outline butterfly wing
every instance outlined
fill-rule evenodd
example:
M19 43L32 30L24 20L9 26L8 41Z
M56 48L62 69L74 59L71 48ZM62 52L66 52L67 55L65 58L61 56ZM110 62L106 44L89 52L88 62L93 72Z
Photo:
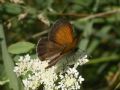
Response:
M36 51L38 55L38 56L40 59L41 60L53 59L60 55L60 54L62 50L64 48L59 45L53 42L49 41L47 37L43 37L45 38L41 38L38 42L37 46Z
M74 39L73 35L73 31L72 26L68 21L64 19L61 19L57 21L56 22L53 26L49 34L49 40L54 42L60 45L63 45L72 43Z
M75 46L75 43L73 42L74 40L73 31L72 27L70 23L64 19L61 19L57 21L56 22L53 26L52 29L49 33L48 38L43 38L38 42L37 49L38 56L42 59L40 60L44 60L49 59L50 61L48 67L45 68L48 68L56 64L59 60L64 54L64 53L68 51Z

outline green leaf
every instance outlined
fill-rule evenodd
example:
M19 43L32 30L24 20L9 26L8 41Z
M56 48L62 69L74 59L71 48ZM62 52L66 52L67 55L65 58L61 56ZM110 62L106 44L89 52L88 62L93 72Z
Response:
M93 52L97 47L99 45L100 41L96 39L94 39L89 46L87 52L92 54Z
M79 47L81 50L86 50L89 42L89 40L90 39L86 38L84 40L83 38L80 42Z
M94 22L92 21L88 22L87 22L85 27L84 28L84 34L83 32L84 37L89 37L93 32L94 31L93 26Z
M29 42L21 41L22 42L18 42L9 46L8 48L8 52L12 54L17 54L26 53L33 49L35 45L35 44Z
M4 8L7 13L17 15L21 13L22 11L22 10L21 6L16 4L10 3L5 3L4 6Z

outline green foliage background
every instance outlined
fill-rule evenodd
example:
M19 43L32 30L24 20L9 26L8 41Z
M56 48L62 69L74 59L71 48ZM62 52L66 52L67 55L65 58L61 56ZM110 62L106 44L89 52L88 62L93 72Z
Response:
M50 27L57 19L65 17L70 21L72 22L75 31L79 30L81 33L80 37L81 37L79 45L79 48L86 51L90 56L90 62L85 65L82 67L80 67L81 72L82 76L86 79L82 85L81 90L120 90L120 0L23 0L25 1L19 0L0 0L0 90L23 90L23 86L19 78L18 79L13 71L14 66L14 62L16 61L18 56L27 54L28 53L32 55L35 55L35 48L36 44L40 37L45 36L46 36L50 28Z

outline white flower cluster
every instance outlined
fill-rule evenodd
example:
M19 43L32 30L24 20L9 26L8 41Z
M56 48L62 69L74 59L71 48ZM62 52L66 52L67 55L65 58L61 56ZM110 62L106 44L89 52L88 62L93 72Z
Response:
M83 79L80 75L79 77L79 72L75 69L77 68L70 68L66 71L65 75L62 75L62 72L60 75L59 74L60 78L61 81L57 83L59 84L56 88L56 90L58 90L60 88L62 90L76 90L80 89L80 85L82 82L83 80L84 82L84 77Z
M23 83L25 87L25 90L37 90L37 88L41 85L45 86L44 87L44 90L59 90L57 89L64 90L76 90L80 89L80 84L81 86L82 81L84 81L84 77L83 79L82 77L79 73L77 69L77 68L79 65L83 65L84 63L88 62L87 55L84 55L82 58L78 59L78 61L74 63L74 65L71 69L68 65L67 68L67 69L58 71L57 66L58 64L54 66L50 67L52 68L45 69L45 68L48 64L48 61L40 61L38 58L34 59L31 58L30 55L23 56L21 56L16 64L16 66L14 68L14 73L15 71L18 77L21 76L22 78Z

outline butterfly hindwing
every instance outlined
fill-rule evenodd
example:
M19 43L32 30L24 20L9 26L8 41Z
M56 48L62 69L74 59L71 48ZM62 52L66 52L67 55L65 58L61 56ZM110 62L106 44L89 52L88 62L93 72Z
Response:
M51 59L57 57L55 56L59 55L60 51L61 53L62 47L61 46L56 44L53 42L49 41L47 37L43 37L45 38L41 38L38 42L36 50L37 53L39 58L42 60L50 59L51 57Z

